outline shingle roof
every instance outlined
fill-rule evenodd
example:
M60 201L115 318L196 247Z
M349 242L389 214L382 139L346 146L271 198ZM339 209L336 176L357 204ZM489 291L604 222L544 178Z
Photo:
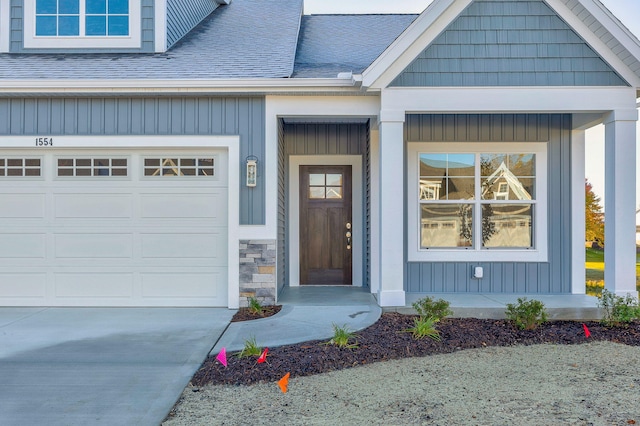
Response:
M412 14L397 15L389 14L387 15L307 15L303 17L293 77L336 77L338 73L343 72L361 73L365 69L413 22L418 15Z
M276 78L291 77L303 4L302 0L236 0L231 5L220 7L170 50L162 54L0 54L0 79L187 79Z

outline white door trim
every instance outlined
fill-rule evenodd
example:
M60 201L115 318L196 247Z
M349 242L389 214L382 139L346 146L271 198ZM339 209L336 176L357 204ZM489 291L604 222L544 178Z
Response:
M353 242L352 256L353 280L353 286L363 286L363 265L365 233L364 226L362 156L358 155L334 155L330 156L309 155L305 156L289 156L289 218L288 222L289 232L289 237L288 241L289 249L288 261L290 266L289 271L289 286L295 287L300 285L300 246L299 217L300 213L299 180L299 167L303 165L352 165L352 208Z

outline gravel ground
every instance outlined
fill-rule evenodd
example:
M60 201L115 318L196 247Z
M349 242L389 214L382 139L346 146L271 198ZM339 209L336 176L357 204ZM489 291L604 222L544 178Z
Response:
M579 345L547 345L500 347L465 350L451 354L387 361L309 377L290 378L288 393L282 394L275 382L249 386L222 386L188 387L164 425L408 425L615 425L640 424L640 348L607 342L591 342Z

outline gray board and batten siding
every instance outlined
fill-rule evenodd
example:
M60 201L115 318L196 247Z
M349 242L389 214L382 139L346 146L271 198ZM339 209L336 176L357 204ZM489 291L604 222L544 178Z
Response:
M155 36L154 31L154 0L136 0L141 2L141 48L137 49L133 48L105 49L73 49L73 52L80 53L150 53L154 52L154 40ZM64 53L68 54L70 50L68 48L62 49L25 49L23 41L24 34L24 10L23 5L25 0L8 0L10 3L10 44L9 48L11 53Z
M188 33L216 9L220 5L214 0L167 0L167 50Z
M572 29L545 2L538 0L474 0L390 85L399 87L486 86L628 86L627 82L623 79Z
M571 165L572 147L571 140L572 116L567 114L507 114L503 115L408 115L405 127L405 141L412 142L477 142L481 148L482 142L547 142L548 180L547 198L548 212L548 262L406 262L405 289L408 293L509 293L566 294L571 293ZM483 279L472 279L472 268L476 266L483 266L485 275ZM415 226L407 226L407 232L416 232Z
M143 98L61 98L0 98L0 149L2 136L44 135L49 136L74 135L102 136L173 135L179 136L198 135L238 135L240 139L240 225L263 225L265 221L265 184L264 180L265 138L265 106L263 97L235 97L221 98L217 97ZM245 158L251 155L258 157L258 181L256 187L250 188L243 184L246 180Z
M289 172L289 156L294 155L316 155L320 156L343 155L358 155L362 157L363 165L363 212L370 212L369 186L370 178L367 165L363 162L366 160L369 142L369 123L287 123L280 120L278 129L279 137L278 159L279 165L278 188L278 260L277 285L280 290L286 283L290 267L286 261L289 255L287 244L289 233L287 226L289 222L288 212ZM353 283L368 288L369 282L368 258L364 258L363 263L363 283ZM363 236L363 254L368 257L370 251L368 236ZM363 225L370 227L368 221Z

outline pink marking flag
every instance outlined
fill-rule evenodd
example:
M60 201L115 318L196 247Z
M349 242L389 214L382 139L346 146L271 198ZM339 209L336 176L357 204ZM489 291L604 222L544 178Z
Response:
M278 381L278 385L283 393L286 393L288 389L288 383L290 375L289 371L285 376Z
M220 352L217 356L216 358L220 363L226 367L227 367L227 362L226 349L227 348L223 347Z
M586 338L589 338L591 334L587 326L583 322L583 327Z
M262 363L266 362L267 354L269 349L267 348L265 348L259 358L258 357L257 363Z

